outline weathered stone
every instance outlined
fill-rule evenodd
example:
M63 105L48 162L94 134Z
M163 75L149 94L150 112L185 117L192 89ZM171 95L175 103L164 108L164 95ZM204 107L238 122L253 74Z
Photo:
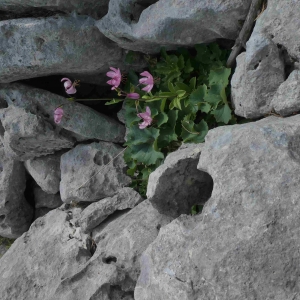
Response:
M23 234L30 226L33 216L33 210L30 205L26 201L24 195L25 185L26 187L25 174L25 170L23 164L20 162L12 160L6 156L2 146L0 149L0 236L11 238L16 238Z
M30 13L39 12L43 9L53 11L60 11L68 13L75 11L78 13L85 15L89 15L96 18L100 18L106 14L108 10L108 4L109 0L90 0L86 1L78 0L69 1L67 2L63 0L28 0L25 2L21 0L0 0L0 10L7 11L11 11L15 13Z
M47 18L29 18L8 20L0 22L0 66L1 70L0 79L0 83L6 83L18 80L51 75L52 74L82 73L89 74L107 72L110 66L118 66L123 60L123 50L110 40L105 37L95 26L95 20L86 16L68 15L70 16L55 16Z
M125 163L121 152L125 149L112 143L101 142L85 145L78 145L73 149L61 156L61 173L60 192L62 200L67 203L74 201L86 201L90 202L97 201L104 198L112 196L118 192L118 190L129 184L131 181L130 177L126 175Z
M7 108L0 110L0 120L5 131L0 133L0 137L5 149L6 155L14 159L24 161L37 157L54 153L54 152L63 148L71 148L74 143L71 139L58 133L52 125L48 122L39 114L35 111L27 111L23 108L14 106L10 106Z
M204 204L210 197L213 186L213 182L210 176L205 172L199 171L197 168L198 161L203 144L187 144L182 148L180 148L167 156L163 164L150 174L147 189L147 197L155 208L164 214L169 215L175 218L182 214L189 214L192 206L196 204Z
M36 208L34 212L34 220L36 220L36 219L44 216L52 210L53 210L53 209L45 207L39 207L41 208Z
M60 128L68 131L68 136L71 136L75 138L79 141L90 139L96 139L115 142L123 142L124 140L125 128L116 121L104 115L99 113L88 107L75 102L70 102L65 98L44 90L34 88L21 84L13 83L15 84L0 84L0 98L6 101L10 105L24 108L28 110L36 110L50 123L57 128ZM61 104L65 115L59 124L55 124L53 118L54 110Z
M271 104L276 113L278 113L283 116L288 116L295 112L300 110L300 70L294 70L287 79L287 80L280 85L275 95L274 96Z
M80 227L83 232L87 233L99 225L100 223L117 210L122 210L132 208L141 202L143 199L138 193L131 188L125 187L118 191L118 193L112 197L105 198L100 201L91 204L85 209L84 209L78 222Z
M263 116L272 110L271 102L278 87L284 80L285 73L284 68L284 63L279 51L275 43L261 35L256 35L252 34L251 38L247 43L247 52L240 54L237 58L237 67L231 81L231 88L232 100L235 110L235 114L247 118L257 118Z
M141 273L135 291L135 300L181 300L204 299L212 300L219 299L229 300L236 299L296 299L299 291L298 277L300 262L299 250L300 244L299 231L300 221L299 217L300 207L299 197L300 177L299 171L300 157L299 153L300 145L299 131L300 115L288 118L269 117L254 123L230 126L223 126L209 131L200 158L198 168L209 173L215 182L211 198L206 204L201 214L194 217L182 216L162 229L158 237L143 254L141 261Z
M50 212L45 216L37 219L31 226L28 232L24 234L18 239L14 243L11 247L0 260L0 279L1 283L0 296L1 299L12 299L16 300L35 299L49 299L53 294L63 279L69 276L77 269L82 266L90 259L91 255L86 246L87 235L77 234L79 228L76 229L68 220L77 214L76 210L80 210L79 208L71 209L65 211L60 208Z
M208 43L220 38L235 40L241 27L240 22L246 18L251 1L247 0L229 0L199 1L169 0L157 1L159 0L111 0L109 4L109 10L107 15L97 22L98 29L112 40L118 43L122 48L149 53L156 53L160 51L161 46L165 46L170 49L180 46L192 46L198 43Z
M60 151L53 154L38 158L33 158L35 159L25 161L24 164L26 169L29 173L34 179L37 184L41 187L43 191L49 194L55 194L59 192L60 177L60 161L61 155L66 151ZM58 208L57 207L52 208Z
M35 186L33 190L34 196L35 208L47 208L54 209L60 207L63 203L61 199L59 194L49 194L43 191L39 186Z

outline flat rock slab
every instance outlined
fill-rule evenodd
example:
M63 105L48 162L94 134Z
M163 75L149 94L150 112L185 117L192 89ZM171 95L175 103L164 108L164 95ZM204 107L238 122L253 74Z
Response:
M0 149L0 236L11 238L17 238L27 231L33 219L33 209L25 199L24 194L25 188L26 186L25 169L22 163L18 161L15 161L7 157L2 146Z
M164 214L169 215L175 218L182 214L189 214L193 205L198 204L204 204L210 197L213 186L213 181L209 174L198 170L197 166L203 144L187 144L167 156L163 164L150 174L147 189L147 197L155 208Z
M40 113L43 117L46 120L54 126L54 128L65 130L67 131L67 135L78 141L83 141L89 139L94 139L121 143L124 141L125 127L114 120L102 114L97 112L90 108L81 104L75 102L71 102L65 98L41 89L34 88L21 84L14 83L12 84L0 84L0 98L6 101L8 105L12 105L30 110L34 110ZM54 110L61 105L64 111L64 116L59 124L55 124L53 118Z
M67 203L74 201L81 201L94 202L104 198L113 196L122 188L128 185L131 181L130 177L126 175L126 166L121 152L125 149L113 143L102 142L83 145L78 145L73 149L61 156L61 173L60 192L62 200Z
M111 0L109 6L109 10L107 15L97 22L97 28L109 38L117 43L123 48L146 53L158 53L162 46L174 49L179 46L192 46L198 43L209 43L219 38L235 40L241 28L240 21L246 18L251 1L249 0L231 0L195 1L173 0L145 0L141 1L131 0Z
M269 117L254 123L230 126L223 126L209 131L201 155L198 168L209 173L215 181L211 199L205 205L201 215L193 216L182 216L163 228L158 237L143 254L141 261L141 273L135 291L135 300L181 300L204 299L210 300L221 299L227 300L254 299L297 299L299 291L298 277L300 265L299 247L300 247L299 219L300 205L299 200L300 176L299 172L300 158L300 138L299 133L300 115L288 118Z
M1 70L0 79L0 83L6 83L18 80L44 76L48 76L52 74L85 73L85 74L107 72L110 66L118 66L122 60L123 50L101 33L95 25L95 20L86 16L71 15L67 16L56 16L45 18L29 18L0 21L0 66Z
M134 207L142 201L143 199L136 191L128 187L126 187L119 190L117 194L112 197L105 198L100 201L91 204L86 208L84 209L78 222L80 227L83 232L87 233L91 231L107 218L108 216L112 214L116 211L123 210Z
M62 135L48 122L39 114L35 111L28 111L23 108L12 106L0 110L0 120L2 129L0 133L0 137L5 149L6 155L14 159L23 161L32 159L36 157L44 156L55 152L64 148L71 148L75 142L66 135Z
M87 0L89 1L75 0L69 1L67 2L63 0L29 0L25 1L19 0L0 0L0 10L7 11L11 11L15 13L26 13L39 12L42 10L59 11L69 13L75 11L78 13L85 15L89 15L96 18L99 18L103 16L107 13L109 0Z

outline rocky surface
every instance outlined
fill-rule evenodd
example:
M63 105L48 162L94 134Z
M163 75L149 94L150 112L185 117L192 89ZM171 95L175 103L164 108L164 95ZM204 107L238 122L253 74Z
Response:
M43 191L49 194L55 194L59 192L60 177L60 161L61 155L66 151L61 151L63 152L58 152L51 155L46 156L25 161L24 164L26 169L29 173L34 179L37 184L41 187Z
M141 1L131 0L110 0L108 14L96 23L100 31L123 48L146 53L158 53L162 45L172 49L179 46L191 46L198 43L207 43L212 42L217 39L228 39L235 40L241 27L240 22L246 18L251 1L247 0L228 0L224 1L220 0L209 1L157 0L145 0Z
M83 232L88 233L93 229L102 223L108 216L112 214L116 211L124 210L130 208L132 208L141 202L143 199L136 191L128 187L126 187L119 190L117 194L112 197L105 198L100 201L91 204L86 208L84 209L78 222L78 223L81 228Z
M122 143L124 141L125 127L114 120L88 107L78 103L69 101L65 98L41 89L34 88L21 84L13 83L15 84L0 84L0 99L5 100L8 105L13 105L27 110L39 112L47 122L48 122L59 131L59 129L67 135L73 137L75 140L82 141L90 139L95 139ZM54 111L59 105L63 105L62 107L65 115L59 124L55 124L53 118Z
M34 197L35 208L47 208L54 209L60 207L63 203L58 192L58 194L49 194L43 191L39 186L35 186L33 189Z
M24 192L26 184L25 173L25 169L22 163L11 159L6 156L2 146L0 149L0 236L11 238L17 238L27 231L33 219L33 209L27 202L24 196Z
M204 204L210 197L213 186L212 178L205 172L199 171L196 166L198 162L203 144L187 144L183 147L167 156L163 164L150 174L147 189L147 197L151 202L152 205L162 213L169 215L175 218L182 214L189 214L192 206L196 204Z
M300 209L298 200L299 180L299 135L300 115L288 118L269 117L257 122L243 125L225 126L211 130L207 135L205 145L201 153L198 169L209 173L215 182L212 196L205 206L201 214L194 217L182 216L163 228L158 237L145 251L141 260L141 273L135 291L135 300L156 299L160 300L205 299L293 299L297 299L299 287L296 279L299 272L299 234L298 229L300 222L298 217Z
M60 191L62 200L68 203L72 201L83 201L92 202L115 195L120 189L128 185L131 181L130 177L126 175L126 166L123 157L120 153L125 149L112 143L100 142L86 145L80 145L61 156L61 174Z
M90 0L86 1L76 0L69 1L59 0L54 1L52 0L29 0L25 2L21 0L0 0L0 10L13 12L15 14L34 14L43 13L44 10L59 11L69 13L75 11L80 14L89 15L95 18L99 18L103 16L107 13L109 0Z

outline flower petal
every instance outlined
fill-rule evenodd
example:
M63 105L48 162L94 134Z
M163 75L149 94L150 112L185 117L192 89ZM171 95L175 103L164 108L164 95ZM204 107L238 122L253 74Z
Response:
M152 77L152 75L147 71L142 71L144 72L140 73L141 76Z
M78 91L76 89L72 84L70 87L66 89L66 93L69 94L74 94Z

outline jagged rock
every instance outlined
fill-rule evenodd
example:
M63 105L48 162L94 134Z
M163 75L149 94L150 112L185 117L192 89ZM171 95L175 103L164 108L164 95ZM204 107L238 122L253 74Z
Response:
M57 128L62 129L62 132L67 131L68 135L79 141L82 141L90 139L96 139L115 142L123 142L124 138L125 130L124 126L120 124L116 121L104 115L99 113L88 107L75 102L70 102L65 98L44 90L34 88L21 84L13 83L15 84L0 84L0 98L6 101L10 105L12 105L30 110L38 111L47 121ZM55 124L53 118L54 110L61 104L65 114L64 116L59 124Z
M289 76L286 81L281 84L278 89L274 96L271 104L276 113L278 113L283 116L288 116L295 112L300 110L300 70L294 70Z
M33 209L27 202L24 196L24 192L26 184L25 173L25 169L22 163L17 161L12 160L6 156L2 146L0 149L0 236L14 239L22 235L26 231L27 231L31 223L33 216Z
M192 46L198 43L208 43L220 38L235 40L241 27L240 22L246 18L251 1L247 0L224 0L205 1L159 0L111 0L109 6L109 10L107 15L97 22L97 26L102 33L112 40L118 43L122 48L149 53L156 53L160 51L161 46L166 46L173 49L179 46Z
M299 198L300 176L299 172L300 156L300 140L299 135L300 115L288 118L269 117L254 123L230 126L223 126L209 131L200 158L198 168L209 173L215 182L211 198L206 204L201 214L194 217L182 216L162 229L158 237L143 254L141 261L141 273L135 291L135 300L164 300L221 299L225 300L240 299L297 299L298 291L298 278L300 262L298 251L300 245L299 232L300 221L299 217L300 207Z
M261 35L252 34L251 38L247 43L247 52L240 54L237 58L237 67L231 81L231 88L232 100L235 110L235 114L247 118L258 118L272 111L271 103L274 95L279 86L284 80L285 73L284 66L284 62L279 50L276 45L272 40Z
M10 11L21 14L28 13L38 13L44 11L42 10L59 11L69 13L73 11L85 15L89 15L96 18L100 18L106 14L108 10L108 4L109 0L91 0L87 1L75 0L67 2L63 0L55 0L57 1L49 0L31 0L25 2L21 0L0 0L0 10L6 11Z
M85 145L78 145L73 149L61 156L61 173L60 192L62 200L67 203L74 201L86 201L91 202L115 195L118 191L120 189L129 184L131 181L130 177L126 175L125 163L121 152L125 149L112 143L101 142Z
M182 214L187 214L191 212L191 207L196 204L204 204L210 197L213 186L213 182L210 176L205 172L199 171L197 168L199 157L204 144L185 144L183 147L172 153L167 156L163 164L150 174L147 189L147 198L151 201L152 205L162 213L171 216L175 218Z
M131 188L125 187L118 191L118 193L112 197L105 198L100 201L91 204L86 208L84 209L78 222L80 227L83 232L88 233L106 219L106 218L117 210L126 210L124 209L132 208L141 202L143 199L138 193Z
M52 125L48 122L40 115L37 112L27 111L23 108L12 106L0 110L0 120L3 127L0 136L5 149L6 155L14 159L24 161L37 157L54 153L54 152L63 148L71 148L74 143L69 137L59 134Z
M26 169L29 173L34 179L37 184L41 187L43 191L49 194L55 194L59 192L60 177L60 161L61 155L66 151L61 151L50 155L25 161L24 164ZM56 206L52 208L58 208Z
M172 219L157 212L151 205L147 199L127 213L123 214L112 220L107 219L96 228L92 234L93 238L97 245L97 249L92 258L84 266L62 281L56 292L50 300L82 300L103 299L122 299L133 300L133 291L140 269L138 259L147 246L155 239L161 227L169 223Z
M34 196L35 208L47 208L54 209L60 207L63 203L61 199L59 194L49 194L43 191L39 186L35 186L33 189Z
M28 232L24 234L18 239L14 243L11 247L0 260L1 280L0 299L7 299L21 300L30 299L49 299L64 278L66 278L90 259L91 255L86 246L86 240L88 237L80 232L79 228L74 227L71 222L73 217L75 219L82 209L76 208L65 210L62 208L51 211L45 216L37 219L31 226Z
M87 74L99 73L108 71L110 66L118 66L124 61L123 50L101 33L95 25L95 20L86 16L70 15L68 16L56 16L45 18L29 18L8 20L0 22L0 66L1 70L0 79L0 83L6 83L18 80L44 76L48 76L52 74L82 73Z

